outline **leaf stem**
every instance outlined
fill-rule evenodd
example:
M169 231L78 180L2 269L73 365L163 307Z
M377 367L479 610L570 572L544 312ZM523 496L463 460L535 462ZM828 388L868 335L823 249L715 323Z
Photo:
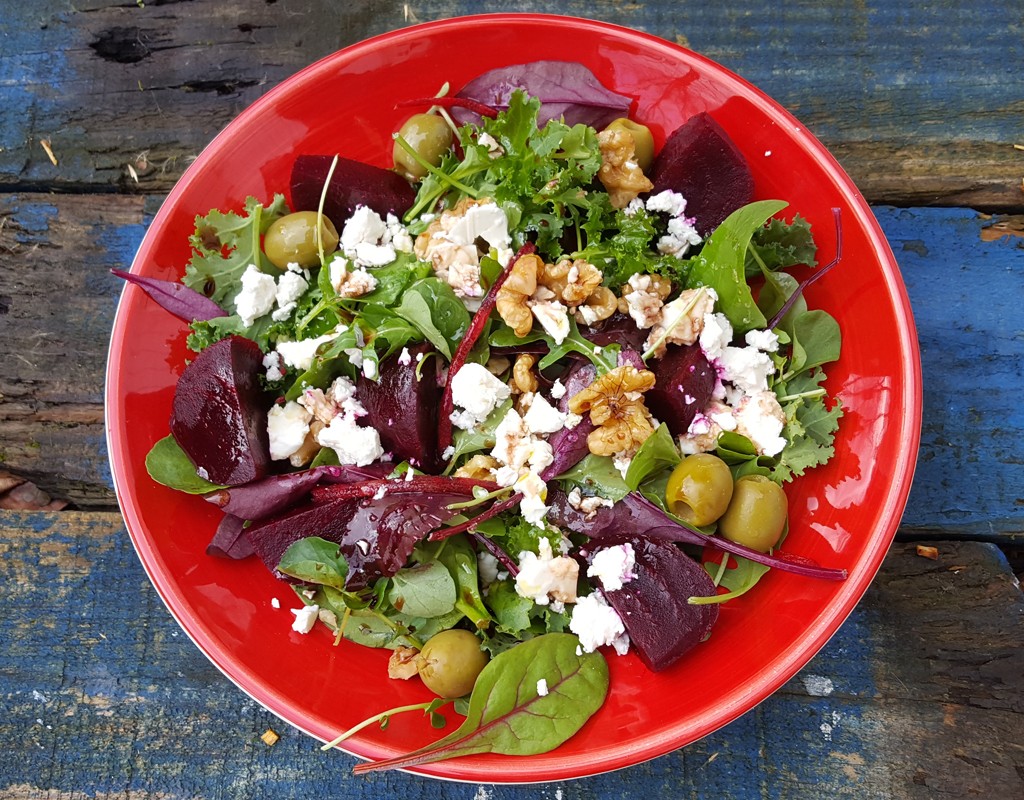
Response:
M418 710L429 711L434 701L424 703L414 704L398 707L381 712L366 719L344 732L334 739L320 747L323 752L334 748L347 739L367 727L383 720L395 714Z
M478 191L471 188L452 176L444 172L429 162L420 154L399 134L394 134L395 141L421 166L440 181L447 184L452 187L475 199L478 197Z
M325 204L327 192L335 170L339 160L339 155L335 153L325 179L319 200L317 211L317 223L315 235L319 259L322 269L325 265L325 260L322 234L323 224L323 208Z

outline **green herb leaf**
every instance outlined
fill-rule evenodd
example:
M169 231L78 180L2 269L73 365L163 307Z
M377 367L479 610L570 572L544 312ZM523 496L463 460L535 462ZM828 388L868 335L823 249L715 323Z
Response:
M588 454L575 466L557 478L577 485L589 493L597 494L617 502L624 498L631 490L611 457Z
M631 491L636 489L649 477L660 471L673 468L682 460L674 438L663 422L655 431L642 445L630 463L625 476L625 483Z
M343 592L348 569L348 564L337 543L313 536L300 539L290 545L283 554L276 570L307 583L328 586Z
M437 561L445 566L455 583L458 596L455 605L477 628L482 630L488 628L493 620L483 600L480 590L478 564L476 554L465 535L456 535L443 541L439 552L436 556Z
M356 765L356 774L385 769L405 768L467 755L489 752L507 755L531 755L550 751L574 735L603 703L608 691L608 666L599 652L577 655L579 640L571 634L551 633L529 640L495 657L480 673L471 696L466 720L456 731L433 744L404 756L380 762ZM547 683L547 695L540 695L537 685L542 679Z
M792 222L772 218L767 225L756 230L751 241L752 253L748 251L746 262L746 273L748 278L757 277L761 272L762 267L770 271L775 271L798 265L816 266L816 256L817 248L812 235L809 222L797 213Z
M173 437L169 435L156 443L147 455L145 463L149 475L157 482L170 488L192 494L203 494L227 487L212 483L200 477L197 473L196 467L181 448Z
M401 569L393 577L388 599L391 605L397 610L406 615L428 619L440 617L451 612L455 607L457 597L455 581L443 563L433 561Z
M449 360L468 329L470 322L470 314L448 284L436 278L424 278L411 285L403 294L395 312L412 324Z

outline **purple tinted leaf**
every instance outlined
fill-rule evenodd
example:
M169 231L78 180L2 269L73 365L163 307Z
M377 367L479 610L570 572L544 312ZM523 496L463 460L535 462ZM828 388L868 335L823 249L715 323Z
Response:
M809 559L784 553L766 554L717 536L709 536L676 520L638 492L632 492L610 508L601 508L591 517L571 507L564 492L552 491L549 495L550 510L547 518L555 524L586 535L596 541L623 542L640 535L654 539L709 547L743 557L754 562L803 576L831 580L846 580L847 570L826 568Z
M672 543L644 537L630 539L635 557L634 578L615 591L604 591L605 597L621 618L640 659L653 671L661 671L677 661L682 655L707 637L718 618L718 604L693 605L688 602L689 597L708 597L716 594L716 588L706 569ZM666 620L672 620L672 625L665 625Z
M210 299L179 282L139 276L119 269L110 269L112 274L138 286L164 309L186 322L203 321L219 317L227 316L227 312Z
M226 513L206 549L208 555L218 557L236 559L243 559L253 554L253 547L245 535L244 519Z
M378 577L392 575L404 566L417 542L457 513L446 506L465 499L462 495L446 494L389 495L381 499L349 498L313 505L306 505L252 525L246 533L256 553L271 571L275 571L286 549L295 541L311 536L318 536L338 544L349 565L346 587L352 590L362 588Z
M596 428L587 415L576 427L571 429L563 428L549 437L548 441L553 450L553 462L540 474L543 480L548 481L572 468L590 452L587 440L588 435Z
M321 483L349 483L383 477L390 473L392 464L381 464L368 467L340 466L322 466L302 471L267 477L250 483L215 491L205 495L205 499L222 509L225 513L249 520L259 520L280 512L304 499L314 487Z
M627 116L633 99L608 90L586 66L575 62L542 60L499 68L484 73L467 84L456 96L479 101L490 107L503 110L508 108L511 96L518 88L541 101L538 124L542 128L549 120L561 118L569 125L585 124L601 130L616 118ZM460 123L475 122L480 118L471 112L455 109L454 114Z

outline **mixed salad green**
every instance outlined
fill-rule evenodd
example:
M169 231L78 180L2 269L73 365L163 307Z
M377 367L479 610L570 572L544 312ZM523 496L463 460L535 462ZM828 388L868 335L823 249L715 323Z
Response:
M336 158L297 158L291 198L303 182L320 186L314 207L291 208L284 193L198 218L183 286L133 279L192 326L188 346L197 353L178 386L171 436L156 444L146 464L155 480L219 504L226 515L209 552L234 557L257 556L296 589L295 631L326 625L339 640L392 650L389 672L396 679L420 678L440 699L413 707L431 715L451 700L467 719L456 732L406 758L359 768L410 766L473 752L536 753L552 749L573 734L602 703L609 687L604 652L634 650L650 669L665 669L711 633L719 604L745 594L772 566L824 579L844 576L778 550L787 528L785 485L831 457L842 408L823 388L824 365L840 357L840 327L826 311L809 309L789 267L817 265L811 228L799 214L784 218L785 200L752 200L752 181L716 219L659 179L680 165L660 163L649 131L634 120L573 122L576 107L544 122L545 98L515 89L498 112L470 98L433 98L396 133L395 165L410 190L347 198L351 162ZM707 138L721 150L724 131L702 118L686 152L699 167ZM558 724L537 726L537 712Z

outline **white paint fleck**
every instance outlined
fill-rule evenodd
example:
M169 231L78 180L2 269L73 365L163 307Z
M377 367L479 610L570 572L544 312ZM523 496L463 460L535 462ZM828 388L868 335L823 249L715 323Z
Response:
M836 711L832 711L830 719L822 723L819 727L822 733L824 741L832 742L834 731L838 728L841 718L840 712Z
M34 700L45 703L49 702L48 698L42 693L37 690L32 690L32 696Z
M493 793L485 786L481 785L477 787L476 795L475 793L473 800L491 800Z
M833 682L828 677L812 674L808 674L801 677L805 689L809 695L813 696L822 697L829 696L834 690Z

